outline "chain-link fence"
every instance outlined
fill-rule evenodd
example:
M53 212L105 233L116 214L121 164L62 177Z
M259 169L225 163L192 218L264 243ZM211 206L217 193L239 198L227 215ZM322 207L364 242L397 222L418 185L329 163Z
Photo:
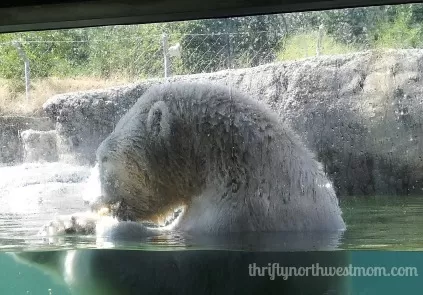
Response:
M91 28L8 34L0 35L0 79L14 82L14 88L22 92L31 90L32 80L52 77L94 77L105 80L116 78L132 80L212 72L221 70L256 66L280 60L288 60L320 55L337 54L384 46L393 47L423 47L423 28L418 21L421 14L423 20L423 5L410 5L361 8L330 11L297 13L169 23Z
M237 43L237 39L241 38L247 34L240 33L238 34L189 34L181 35L180 40L171 42L167 34L149 36L149 41L141 40L137 37L129 38L121 38L114 43L107 39L81 42L54 40L37 41L25 40L16 40L0 43L0 65L3 78L16 78L24 76L24 62L28 61L33 77L47 77L53 75L94 75L106 78L116 75L144 78L163 77L167 71L170 75L180 75L204 73L233 68L255 66L276 60L276 50L267 50L266 44L245 49L246 45ZM62 43L66 43L66 52L58 54L58 50L64 50ZM258 32L256 37L261 38L268 32ZM89 45L89 50L83 49ZM85 54L81 51L90 51Z
M276 46L270 49L266 40L268 32L254 32L253 39L258 40L264 39L261 44L247 44L244 38L253 38L247 33L181 34L177 36L165 33L146 35L140 37L134 34L111 36L97 34L96 39L88 40L63 40L57 39L39 40L17 39L0 42L0 78L13 80L21 92L26 84L27 98L29 98L30 80L51 77L85 77L94 76L102 79L119 78L137 80L142 79L212 72L226 69L255 66L274 61L276 57Z

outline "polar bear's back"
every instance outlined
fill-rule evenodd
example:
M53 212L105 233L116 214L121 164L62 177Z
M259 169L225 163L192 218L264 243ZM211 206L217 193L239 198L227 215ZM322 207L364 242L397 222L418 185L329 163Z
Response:
M187 230L201 229L207 232L235 231L314 230L336 230L345 228L337 198L330 182L312 153L307 149L296 134L269 108L254 98L227 87L210 84L177 82L169 83L154 87L145 94L140 104L151 104L155 101L163 101L169 106L169 115L174 118L173 124L174 140L170 145L175 149L187 150L193 146L194 150L191 156L194 160L190 164L197 171L203 171L205 185L200 195L192 199L186 215L181 221L180 227ZM180 150L172 150L176 155L180 155Z

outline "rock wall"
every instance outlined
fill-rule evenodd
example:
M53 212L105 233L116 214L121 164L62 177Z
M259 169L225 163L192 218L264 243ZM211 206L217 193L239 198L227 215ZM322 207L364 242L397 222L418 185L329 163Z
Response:
M423 109L423 50L396 50L392 51L372 51L336 56L326 56L298 61L270 64L254 68L230 70L207 74L174 77L169 80L204 80L230 85L262 100L273 108L302 137L304 141L323 163L326 171L333 180L340 195L409 194L423 191L423 131L422 127ZM126 112L148 87L164 80L149 80L141 83L97 91L65 94L53 97L43 107L50 118L57 122L56 128L62 139L63 149L77 157L79 161L94 161L96 147L109 134L120 117Z
M55 162L59 160L57 149L57 133L55 130L43 131L29 129L21 132L21 138L24 151L24 162Z
M23 117L12 116L4 116L0 118L0 163L6 164L10 164L22 162L24 155L24 150L20 134L23 131L31 128L42 131L54 129L54 125L49 118Z

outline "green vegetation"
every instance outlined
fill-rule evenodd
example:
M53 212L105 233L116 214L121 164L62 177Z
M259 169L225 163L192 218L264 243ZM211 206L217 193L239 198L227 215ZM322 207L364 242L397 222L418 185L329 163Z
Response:
M423 4L410 4L406 5L373 7L304 13L301 18L301 27L296 22L287 38L282 42L277 56L279 60L290 60L315 56L318 36L318 28L321 24L324 29L321 43L320 54L325 55L342 54L369 49L396 49L423 48Z
M279 60L294 60L302 58L306 58L316 56L317 48L317 44L316 40L318 39L319 31L314 31L316 32L311 32L299 34L294 35L288 38L285 42L284 48L278 53L277 58ZM344 54L356 51L358 50L352 46L336 41L335 38L323 33L321 38L320 49L320 55L329 55Z
M422 25L419 23L413 23L413 11L399 11L393 20L388 22L381 22L377 28L374 33L374 46L377 48L414 48L421 47L423 40L422 29Z
M182 22L125 26L119 26L5 34L0 35L0 78L21 80L23 76L23 62L13 42L19 42L30 61L32 78L89 76L106 79L120 77L141 79L162 76L164 71L162 42L164 34L168 35L169 46L179 43L182 48L181 57L171 57L171 70L173 74L188 74L214 71L231 68L250 67L274 61L301 58L315 56L320 25L322 36L320 50L321 55L342 54L364 49L381 48L416 48L422 46L423 36L423 4L409 4L409 5L374 7L312 12L219 19L213 19Z
M66 86L71 77L81 81L130 81L164 76L163 34L166 34L169 46L181 44L181 56L170 56L169 69L173 75L190 74L244 67L251 67L279 60L291 60L316 56L319 33L321 37L319 51L321 55L342 54L369 49L406 48L421 48L423 44L423 4L410 4L406 5L371 7L325 11L219 19L214 19L167 23L124 26L117 26L6 34L0 34L0 101L12 101L22 98L25 90L23 60L15 46L18 41L30 62L31 89L40 95L44 91L35 91L35 84L47 86L41 80L54 78L56 82L62 80ZM38 101L43 101L54 91L46 88L45 95ZM93 83L99 86L111 83ZM61 91L66 91L66 87L59 87ZM0 103L0 113L4 111ZM92 89L91 85L83 84Z

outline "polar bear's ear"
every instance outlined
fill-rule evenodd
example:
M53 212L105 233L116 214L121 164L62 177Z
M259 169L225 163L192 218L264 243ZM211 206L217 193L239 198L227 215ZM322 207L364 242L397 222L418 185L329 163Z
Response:
M170 116L168 107L164 101L158 101L152 106L148 114L147 121L147 129L153 137L166 138L170 133Z

